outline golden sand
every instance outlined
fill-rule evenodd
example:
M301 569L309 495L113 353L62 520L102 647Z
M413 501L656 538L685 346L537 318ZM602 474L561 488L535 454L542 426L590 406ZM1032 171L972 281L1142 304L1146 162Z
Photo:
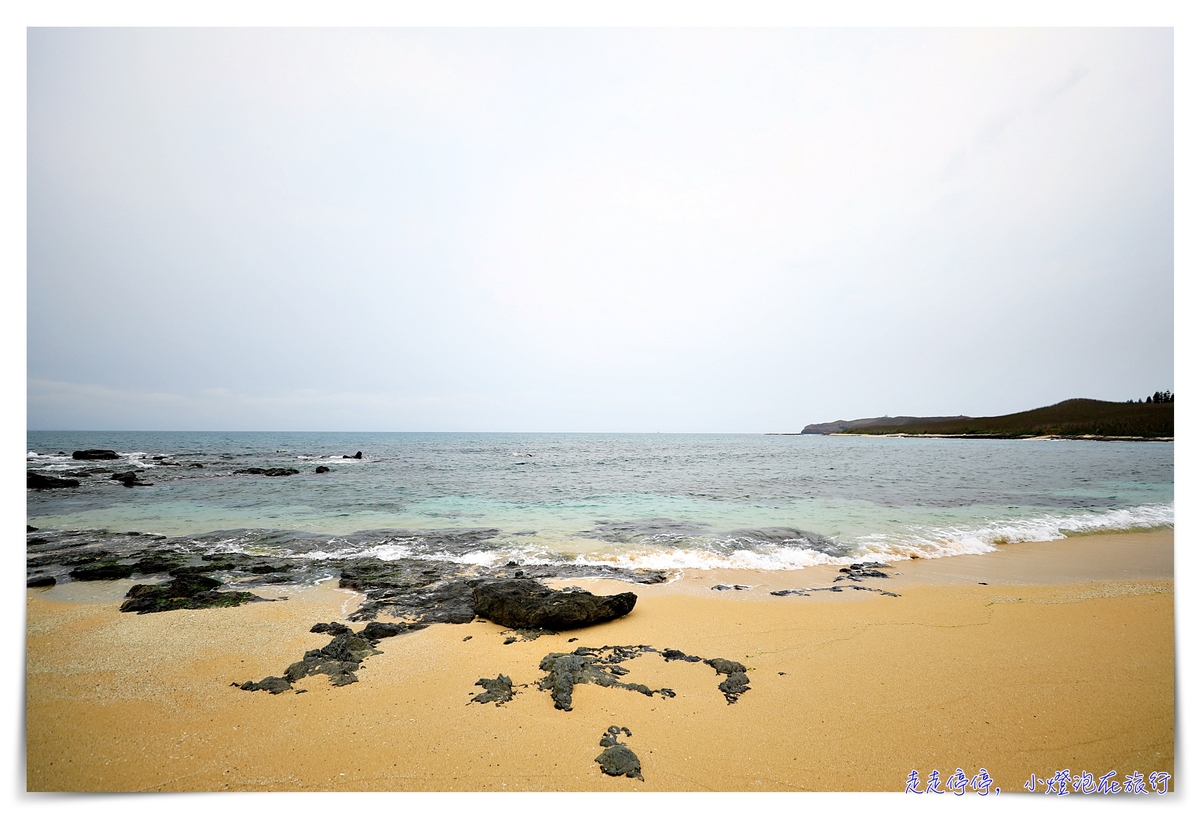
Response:
M910 771L977 774L981 766L1007 792L1058 772L1174 773L1173 533L1168 531L1005 547L995 554L895 564L900 576L870 583L902 594L897 598L866 592L773 597L770 590L828 585L835 571L699 573L665 587L633 587L640 600L630 616L592 628L506 644L508 633L490 622L436 626L380 642L381 654L366 659L356 684L334 689L322 675L300 681L304 694L244 692L231 684L277 674L329 637L307 632L311 623L344 619L359 598L330 584L305 590L277 589L287 600L226 609L135 615L118 613L122 584L90 583L55 590L27 592L27 789L34 791L366 790L459 791L901 791ZM730 705L716 687L723 678L708 667L647 654L628 662L626 681L675 690L674 699L585 685L575 687L573 711L558 711L537 684L545 654L606 645L647 645L743 662L752 688ZM630 728L625 741L640 759L644 781L605 776L594 759L609 725ZM520 691L504 706L471 703L477 679L508 675ZM601 594L631 588L619 582L578 583ZM749 591L712 591L717 582L752 584Z

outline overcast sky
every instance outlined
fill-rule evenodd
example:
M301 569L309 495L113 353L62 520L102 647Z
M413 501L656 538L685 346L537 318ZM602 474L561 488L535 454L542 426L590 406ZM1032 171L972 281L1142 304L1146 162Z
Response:
M1170 29L1001 30L609 29L196 30L31 29L28 42L28 428L38 429L253 429L734 432L797 431L806 423L887 414L1004 414L1080 396L1120 401L1173 387L1173 43Z

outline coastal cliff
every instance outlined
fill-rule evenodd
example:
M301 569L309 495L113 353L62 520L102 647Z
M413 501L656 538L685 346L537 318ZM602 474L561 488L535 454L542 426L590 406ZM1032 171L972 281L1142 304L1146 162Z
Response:
M1086 399L1071 399L1049 406L1009 415L975 418L963 416L919 418L915 417L873 418L807 425L800 434L917 435L984 438L1013 438L1046 436L1080 438L1119 438L1150 439L1173 438L1174 411L1173 400L1161 402L1114 402Z

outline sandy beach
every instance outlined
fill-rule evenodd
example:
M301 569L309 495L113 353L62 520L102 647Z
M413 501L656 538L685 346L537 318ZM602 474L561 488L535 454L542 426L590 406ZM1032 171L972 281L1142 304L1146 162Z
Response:
M983 767L1004 792L1019 792L1032 775L1046 780L1064 768L1078 774L1175 772L1173 531L1076 537L1050 543L1006 545L992 554L896 563L891 577L863 583L899 596L862 591L775 597L770 591L831 586L837 571L695 573L666 586L633 587L616 581L568 582L602 594L633 589L639 599L631 615L591 628L525 640L488 621L433 627L382 641L352 685L333 688L324 676L312 676L282 695L240 690L236 684L277 674L330 637L308 632L314 622L344 621L361 598L336 586L267 589L262 595L288 598L230 608L136 615L117 612L129 581L78 583L27 592L26 663L27 788L31 791L903 791L910 773L976 776ZM548 653L616 645L674 649L705 658L722 657L745 665L750 689L731 704L717 687L724 678L703 662L669 661L651 651L624 662L626 681L675 692L673 697L591 685L575 686L571 712L555 709L549 692L538 688L540 662ZM595 760L610 725L629 729L620 738L639 758L643 779L606 776ZM510 677L517 695L504 705L472 703L478 679ZM751 586L745 590L712 591L716 584Z

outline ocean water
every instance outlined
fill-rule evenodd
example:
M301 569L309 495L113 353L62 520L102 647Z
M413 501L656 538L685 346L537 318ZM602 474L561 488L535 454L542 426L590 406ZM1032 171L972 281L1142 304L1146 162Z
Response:
M819 564L948 557L985 552L1004 542L1044 542L1079 534L1173 527L1173 444L1169 442L938 439L736 435L28 432L27 468L46 474L76 473L80 488L27 492L27 522L43 530L119 538L129 532L163 535L168 546L314 560L345 557L414 558L482 566L562 564L667 570L698 568L796 569ZM74 461L72 450L110 448L122 455L118 461ZM274 477L234 473L250 467L296 467L300 474ZM109 476L131 468L149 485L126 488ZM362 460L344 458L361 450Z

